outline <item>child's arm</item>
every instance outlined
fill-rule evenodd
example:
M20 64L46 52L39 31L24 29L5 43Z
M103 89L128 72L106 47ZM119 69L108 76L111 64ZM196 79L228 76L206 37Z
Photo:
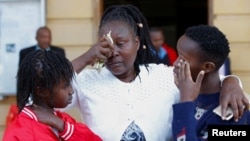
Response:
M178 66L180 68L175 70L175 83L178 88L180 92L180 103L174 104L173 107L173 119L172 126L173 140L175 141L179 141L183 140L188 141L200 141L199 137L197 133L197 125L198 121L195 118L195 99L197 99L200 89L202 80L204 76L204 71L201 71L198 75L195 82L193 80L191 76L190 68L188 63L181 61L180 62Z
M172 125L173 141L182 141L180 140L187 141L198 141L200 140L197 134L197 121L195 118L195 103L193 102L185 102L181 103L178 103L173 105L173 120Z
M58 116L59 116L64 120L65 124L65 126L64 131L59 133L59 136L65 140L70 141L77 141L81 140L88 141L102 141L102 139L97 135L89 128L84 124L79 122L76 122L74 118L73 118L69 115L66 113L57 112Z
M58 131L59 133L59 137L66 141L77 141L81 140L88 141L101 141L100 137L98 136L94 133L85 125L81 123L76 122L72 117L65 113L62 113L58 111L55 114L41 107L35 106L33 109L39 121L40 122L52 127Z
M49 110L39 106L33 104L33 105L32 109L35 114L36 115L39 122L46 124L49 126L50 126L56 129L57 131L62 132L64 129L65 124L64 121L57 116L55 114L52 108L50 112Z

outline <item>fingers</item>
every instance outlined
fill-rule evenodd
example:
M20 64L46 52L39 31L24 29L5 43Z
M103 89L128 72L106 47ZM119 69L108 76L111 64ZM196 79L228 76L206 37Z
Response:
M249 102L248 98L244 95L241 100L240 98L237 103L238 103L239 117L240 118L243 116L244 112L249 110Z
M241 99L237 99L237 101L238 105L237 103L238 112L239 116L238 114L239 118L241 118L244 112L245 107Z
M101 40L104 44L103 43L103 47L108 48L110 48L112 50L114 48L113 44L114 46L113 39L112 40L111 36L108 36L104 35L101 39Z
M199 86L201 86L202 81L204 77L205 72L203 70L201 71L200 71L196 79L196 84Z
M100 61L99 60L102 62L106 62L108 57L106 54L107 54L106 51L101 51L97 54L96 59L96 61Z
M226 118L226 111L229 107L229 105L231 109L232 109L234 117L234 119L236 122L243 116L244 112L248 110L249 108L249 100L245 97L236 98L232 97L223 97L224 101L221 101L221 111L222 119L225 120ZM225 100L227 99L231 99L231 101L229 100ZM228 102L225 102L226 101Z
M235 83L234 79L228 79L224 80L223 81L223 86L222 86L220 99L222 103L220 104L223 105L222 114L225 118L225 112L226 108L230 105L232 109L234 117L234 120L237 121L241 117L244 112L243 105L247 107L249 107L250 106L246 104L247 102L247 100L243 97L245 96L243 91L241 87L239 86L238 85L238 79L235 85ZM231 80L229 81L225 81L227 80ZM227 78L229 78L228 76Z
M183 65L182 62L183 62L181 59L180 61L177 65L176 68L177 66L177 70L178 71L174 72L174 82L177 87L179 87L179 85L183 78L183 74L181 73L185 72L181 69L183 68L182 65Z
M237 106L236 102L233 103L236 103L231 105L233 111L234 119L236 122L238 121L239 117L239 113L238 104Z
M111 37L107 37L105 34L101 39L101 47L100 52L105 55L107 59L108 58L112 56L112 51L114 50L114 46L113 41Z
M112 50L109 48L100 48L99 53L100 51L100 56L98 57L102 57L101 58L106 60L110 57L112 56Z
M228 103L227 102L229 101L224 100L227 98L226 97L222 98L222 100L220 101L221 109L221 114L222 120L226 120L226 111L228 107ZM220 96L220 98L221 98L221 97ZM238 115L238 114L237 113L237 115Z
M248 99L249 98L245 97L243 99L243 104L245 108L244 109L245 111L249 110L249 105L250 107L249 103L250 104Z
M178 87L179 83L178 82L177 74L175 72L174 74L174 82L177 87Z
M90 51L88 51L89 56L91 56L88 58L92 58L91 61L91 63L89 64L93 65L91 66L98 69L101 68L108 59L110 56L111 58L112 53L109 48L104 48L99 44L101 43L98 43L92 47Z
M230 102L230 108L232 109L234 117L234 120L237 122L239 118L239 112L238 105L236 99L235 100ZM221 104L222 106L221 105L222 110L221 108L222 114L221 112L222 116L222 120L226 120L226 111L229 107L229 103L225 103L225 102Z
M175 80L176 82L174 82L179 84L178 82L180 82L188 78L188 79L192 79L191 77L191 73L189 65L187 62L181 59L179 63L177 65L178 69L177 70L179 71L175 72L178 74L174 74L175 76Z
M192 80L192 77L189 63L184 60L180 60L180 64L179 62L180 66L179 64L180 68L179 70L180 72L180 76L182 79L186 79L187 78L191 80ZM200 76L199 80L200 79L201 79L199 83L201 83L203 76Z
M191 76L190 68L189 63L188 64L185 60L184 62L184 66L185 72L184 70L185 76Z
M93 46L91 49L90 53L95 62L100 60L106 62L108 58L112 56L112 47L110 47L110 43L104 38L108 38L106 37L101 37L101 39L94 45Z
M199 95L200 87L198 84L197 86L195 82L194 82L192 77L190 68L189 63L180 59L179 63L177 64L177 68L175 70L176 74L177 72L178 87L181 96L180 99L181 102L192 101L194 101L197 97Z
M185 68L186 66L184 65L186 65L184 61L182 60L181 59L179 64L180 64L179 68L180 67L179 71L180 73L179 72L180 78L184 79L182 78L186 78Z
M231 105L233 105L232 107L234 115L234 120L237 121L243 116L244 112L249 110L249 100L245 97L244 96L241 98L237 98L235 102L232 103L236 103Z

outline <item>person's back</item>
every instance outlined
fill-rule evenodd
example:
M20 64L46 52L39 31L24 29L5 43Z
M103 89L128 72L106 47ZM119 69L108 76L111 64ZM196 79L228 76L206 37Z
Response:
M31 52L34 50L38 50L39 49L43 50L52 51L59 53L65 56L65 52L63 48L61 47L55 46L51 44L52 40L52 35L51 31L48 27L44 26L38 28L36 32L36 37L37 45L35 45L21 49L19 53L19 67L25 56L26 56Z
M51 51L39 50L34 50L25 57L19 68L17 75L17 103L19 112L13 122L9 124L4 133L3 141L17 141L21 140L52 141L77 141L81 140L90 141L101 141L101 139L83 123L76 122L76 120L68 114L56 110L53 108L63 108L72 102L72 96L74 91L72 87L72 79L74 79L74 71L70 61L62 55Z
M203 141L208 139L208 125L250 125L250 115L249 111L245 112L241 118L237 122L233 118L226 120L222 120L226 117L222 118L212 111L219 105L221 88L221 82L218 70L224 62L230 51L229 44L224 34L215 27L204 25L195 26L189 27L179 39L177 43L177 48L179 56L174 65L175 66L174 71L176 84L180 91L181 97L180 103L173 105L174 116L172 125L173 131L173 137L174 141L178 141L182 139L186 141Z

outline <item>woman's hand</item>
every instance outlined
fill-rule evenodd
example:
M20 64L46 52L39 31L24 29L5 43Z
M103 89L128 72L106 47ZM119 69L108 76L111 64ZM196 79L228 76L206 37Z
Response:
M245 95L243 89L240 87L238 78L234 76L229 76L224 79L222 85L220 100L220 102L222 113L221 112L223 119L225 116L226 110L228 106L231 106L232 110L233 110L234 118L235 121L239 121L237 120L243 115L244 111L249 109L249 101Z
M112 52L114 47L113 40L110 39L112 39L109 34L102 36L98 41L98 42L93 45L90 49L85 52L85 53L73 60L72 59L72 64L76 73L78 73L84 68L88 65L93 65L97 62L99 61L102 62L106 62L108 58L112 56Z
M109 37L105 35L104 36L100 38L99 42L98 42L91 47L86 53L87 55L88 53L89 59L92 61L88 62L92 65L99 61L104 62L106 62L108 58L112 56L113 44Z

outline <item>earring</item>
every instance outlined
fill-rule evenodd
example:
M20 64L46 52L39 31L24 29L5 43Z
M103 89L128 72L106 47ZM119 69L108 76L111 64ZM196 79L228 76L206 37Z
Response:
M137 27L143 28L143 24L141 23L136 24L139 26Z
M146 47L147 46L143 45L143 49L146 49Z

